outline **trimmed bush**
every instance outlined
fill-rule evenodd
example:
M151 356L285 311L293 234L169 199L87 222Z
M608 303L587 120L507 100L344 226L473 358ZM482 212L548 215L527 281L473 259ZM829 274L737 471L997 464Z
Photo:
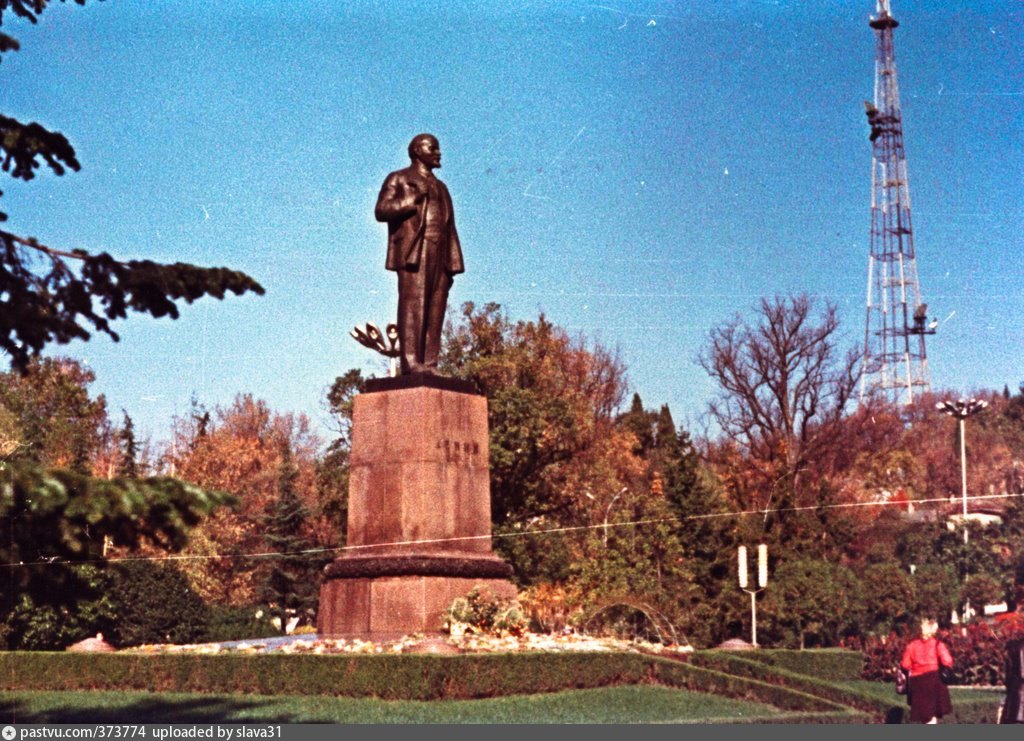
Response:
M208 618L208 607L191 587L186 576L172 564L141 560L117 564L111 571L113 577L109 597L115 608L115 619L108 638L116 646L132 646L157 643L191 643L199 641L205 632Z
M805 711L823 711L828 713L847 712L850 708L798 688L784 686L780 683L766 682L752 676L730 674L713 668L663 659L653 658L654 680L666 685L745 699L754 699L786 710Z
M762 702L783 709L851 720L850 709L800 690L676 661L630 653L496 654L449 656L415 655L321 655L80 654L32 652L0 654L0 690L125 690L345 696L416 700L467 699L641 683L653 683Z
M783 668L796 673L832 681L854 680L861 679L865 658L861 652L842 649L793 650L787 649L760 649L750 657L766 664Z
M270 621L270 617L265 610L252 606L245 607L209 605L207 621L199 641L206 643L258 639L279 636L281 632ZM261 617L256 616L262 613Z
M753 653L710 650L695 652L690 659L696 664L743 677L747 677L774 685L782 685L811 694L837 704L854 707L860 710L882 716L889 710L888 705L883 705L874 697L811 675L799 673L777 666L773 666L760 660L761 652Z
M959 693L953 702L953 722L965 724L992 724L996 722L998 707L998 702L991 697L980 697L976 699L965 700Z

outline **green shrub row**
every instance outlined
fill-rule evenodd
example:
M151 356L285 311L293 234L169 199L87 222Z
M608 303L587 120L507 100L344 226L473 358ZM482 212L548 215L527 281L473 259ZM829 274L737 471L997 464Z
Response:
M0 653L0 689L45 691L80 690L240 693L279 695L322 695L414 700L463 699L547 692L625 684L652 683L761 702L785 710L823 714L850 722L849 709L804 691L686 663L629 653L497 654L449 656L399 655L294 655L80 654L33 652Z
M4 614L0 613L0 645L13 650L59 650L100 632L108 642L119 648L156 643L180 644L261 638L281 634L270 622L269 617L256 618L257 608L209 605L192 589L186 576L175 565L141 560L114 564L103 570L90 565L80 567L79 572L85 591L73 610L55 608L45 604L36 604L25 594Z
M998 703L990 696L967 700L957 696L952 703L953 711L952 715L943 719L942 723L967 724L995 724L997 716ZM890 704L884 716L886 723L904 723L909 722L909 707L903 697L899 697Z
M411 655L346 655L232 654L210 655L180 654L93 654L16 652L0 654L0 686L4 689L43 690L123 690L342 696L418 700L484 697L649 681L650 661L635 654L500 654L449 656Z
M843 715L843 722L850 722L850 708L838 702L817 695L802 688L796 688L766 681L750 676L731 674L711 667L651 657L653 680L661 684L684 689L707 692L742 699L765 703L784 710L825 713L829 715ZM866 715L862 719L865 723L872 718Z
M761 661L761 652L754 654L712 650L695 652L691 660L697 665L717 668L730 674L752 678L772 684L779 684L809 693L821 698L866 712L885 722L900 722L898 710L900 698L894 694L891 700L881 698L829 680L800 673Z
M861 652L842 649L821 649L807 650L785 649L759 649L756 653L756 660L762 663L781 668L800 674L831 681L857 680L861 678L866 657Z
M822 679L781 668L781 662L773 659L770 651L740 654L722 651L701 651L694 654L691 661L700 666L714 667L728 673L771 683L780 683L797 690L801 690L846 706L861 710L886 723L904 723L910 715L904 697L892 693L890 698L838 683L857 678L850 676L833 679ZM965 700L962 695L956 698L953 704L952 723L995 723L997 705L991 695Z
M725 721L731 724L787 724L866 724L872 722L872 716L852 709L839 712L808 712L786 713L781 715L744 717L742 718L730 717ZM719 722L714 719L702 719L698 721L690 721L691 723L712 724Z
M977 698L977 699L966 700L959 696L953 701L953 718L956 723L967 724L991 724L996 722L998 707L998 701L994 701L991 696Z

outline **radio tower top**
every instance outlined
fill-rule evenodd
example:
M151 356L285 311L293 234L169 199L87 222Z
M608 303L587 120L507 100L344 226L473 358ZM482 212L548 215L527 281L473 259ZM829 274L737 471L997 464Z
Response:
M889 0L877 0L877 14L868 22L876 36L874 102L865 104L873 145L870 246L867 293L867 308L861 400L877 390L895 403L911 403L916 395L929 389L930 383L924 337L935 333L936 321L927 326L927 305L922 303L917 275L911 215L911 207L893 37L899 23L891 16Z

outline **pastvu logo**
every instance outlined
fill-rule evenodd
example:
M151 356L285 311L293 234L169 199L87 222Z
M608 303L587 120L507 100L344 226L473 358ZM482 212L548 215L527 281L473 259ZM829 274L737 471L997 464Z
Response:
M2 732L2 736L5 741L12 741L16 736L16 731L14 727L8 725L3 728Z

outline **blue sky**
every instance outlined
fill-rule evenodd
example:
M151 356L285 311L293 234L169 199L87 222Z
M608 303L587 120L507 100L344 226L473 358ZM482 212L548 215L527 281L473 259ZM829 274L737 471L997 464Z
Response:
M695 361L709 330L767 296L805 291L840 306L845 343L863 341L868 252L871 148L862 102L872 96L874 42L871 0L671 2L405 2L109 0L78 6L52 4L35 27L11 18L4 29L23 43L0 64L0 112L65 132L78 151L82 172L3 185L9 228L55 247L108 251L116 257L230 266L255 276L267 289L267 296L199 301L175 322L138 317L119 324L120 344L101 337L50 351L87 360L116 420L124 407L144 433L160 440L194 395L210 407L248 391L280 411L305 412L322 426L325 390L336 376L353 367L381 374L382 364L347 336L354 324L391 321L396 300L395 277L384 269L385 228L372 215L383 176L407 163L406 143L421 130L438 135L467 264L449 303L497 301L517 320L544 314L564 328L621 351L632 384L650 408L668 402L678 422L696 428L713 386ZM921 289L941 328L928 347L933 387L968 391L1024 382L1024 235L1024 7L1017 1L893 0L897 53Z

